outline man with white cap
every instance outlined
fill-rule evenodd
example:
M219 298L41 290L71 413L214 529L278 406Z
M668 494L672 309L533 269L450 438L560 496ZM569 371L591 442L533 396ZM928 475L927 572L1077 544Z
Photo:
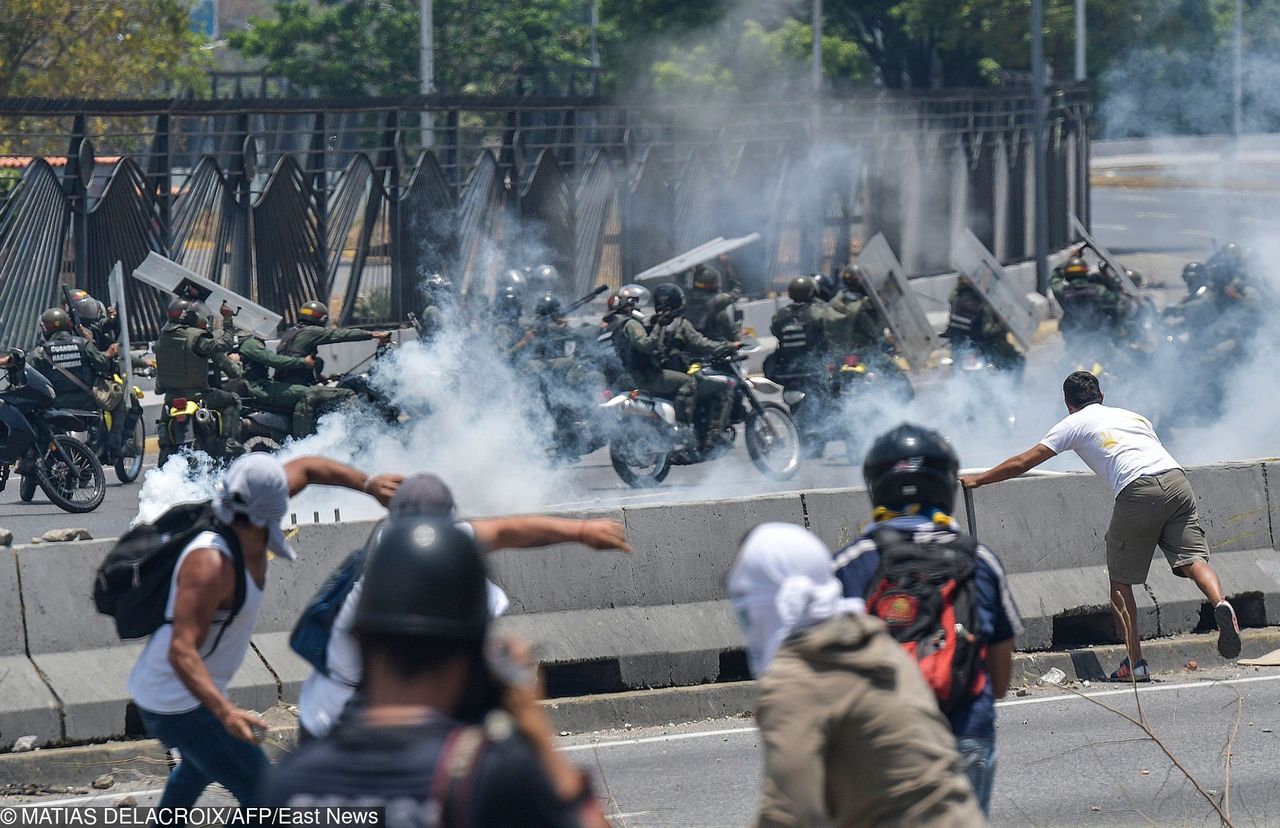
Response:
M254 803L256 787L269 762L255 740L255 732L267 729L267 723L251 711L240 709L226 697L227 686L247 655L265 588L268 552L293 560L296 556L279 525L288 508L289 498L311 485L332 485L367 493L386 506L402 478L398 475L370 475L326 458L307 456L282 463L266 454L254 453L234 461L216 486L212 506L218 522L211 530L199 533L183 550L174 569L165 616L168 621L149 638L129 680L129 689L148 733L182 755L168 779L159 807L191 807L211 781L222 784L246 807ZM243 579L236 573L236 562L242 560Z
M900 825L956 828L986 824L964 772L952 733L919 669L879 619L867 615L863 599L844 597L842 584L832 573L832 555L820 539L804 528L786 523L765 523L754 528L744 540L727 581L730 602L746 638L749 668L759 681L757 717L765 754L765 781L757 827L808 825L851 826Z

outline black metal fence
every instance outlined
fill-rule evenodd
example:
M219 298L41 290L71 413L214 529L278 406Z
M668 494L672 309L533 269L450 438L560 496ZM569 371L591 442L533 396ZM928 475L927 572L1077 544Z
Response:
M595 98L138 101L0 100L0 344L29 344L39 311L53 303L60 279L105 296L107 275L117 260L129 270L153 249L292 318L297 303L320 296L346 324L398 320L419 304L418 284L431 271L448 271L467 293L480 293L507 267L548 263L560 270L560 292L574 296L603 281L616 286L630 275L711 238L761 232L762 240L733 257L750 293L764 295L797 274L842 265L874 232L884 232L913 276L946 270L952 233L967 225L1005 262L1026 258L1032 249L1032 102L1025 90L954 94L926 93L751 104L709 101L701 105L619 105ZM1085 86L1051 89L1048 146L1051 243L1058 247L1070 241L1068 211L1088 221L1089 98ZM130 279L134 338L153 337L159 326L162 297Z

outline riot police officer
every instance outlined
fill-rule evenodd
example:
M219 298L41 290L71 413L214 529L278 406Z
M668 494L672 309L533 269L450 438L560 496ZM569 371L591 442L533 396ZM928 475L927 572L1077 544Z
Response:
M703 336L683 314L685 303L684 290L673 282L657 286L653 294L655 311L654 326L662 335L662 368L678 371L687 371L691 365L691 357L719 358L731 355L741 345L736 341L716 340ZM694 374L695 407L700 401L708 413L707 427L702 437L702 450L707 451L723 440L732 412L734 380L729 377L700 371Z
M727 341L741 339L741 327L733 312L733 304L743 296L740 289L735 283L728 292L722 292L722 273L713 266L701 264L694 268L684 316L698 332L709 338Z
M111 344L104 355L93 343L74 331L70 314L59 308L50 308L40 316L40 329L44 341L34 349L28 363L46 377L54 388L59 405L75 410L98 411L100 406L92 391L94 385L101 379L111 379L116 369L112 360L118 352L118 345ZM110 412L112 416L111 427L106 437L107 451L112 459L122 456L124 448L122 438L128 405L122 394L119 401ZM136 454L137 446L130 449Z
M155 344L157 390L164 394L165 406L170 406L176 398L201 399L207 408L217 411L221 418L222 452L228 456L236 456L244 451L239 442L241 405L235 394L220 388L219 371L236 344L228 321L235 312L224 303L220 308L220 318L215 320L211 330L204 306L187 298L176 298L169 304L166 321ZM163 455L171 447L167 428L161 428L158 437Z
M275 369L275 381L307 387L294 410L294 429L302 434L314 433L316 421L320 414L355 398L351 389L321 386L315 370L319 349L322 345L377 340L384 341L390 338L389 332L372 332L356 328L328 327L329 316L327 308L321 303L313 300L302 304L297 313L298 323L285 332L277 347L278 354L303 360L311 357L311 364L296 363L291 367Z
M291 433L294 438L300 439L314 432L314 414L309 406L302 405L309 389L306 385L283 382L273 378L272 371L278 372L299 369L314 371L315 357L295 357L277 353L269 349L261 336L251 332L241 340L238 351L248 395L257 406L289 414L292 418ZM347 397L355 396L348 391Z
M979 292L964 280L959 280L950 297L950 313L947 327L942 336L950 341L953 352L968 348L999 370L1009 370L1020 374L1025 364L1025 357L1009 340L1009 330L1001 321Z
M770 329L777 342L777 349L765 362L765 374L791 391L799 391L804 395L793 407L793 415L802 440L804 453L808 456L820 456L825 445L821 422L832 401L833 391L831 380L826 370L826 339L824 330L827 320L827 307L818 299L818 284L812 276L801 276L792 280L788 287L788 295L792 302L778 310L771 321Z
M610 301L611 313L606 318L610 340L625 371L625 379L635 386L658 396L673 399L679 424L684 431L693 421L696 403L695 381L688 374L663 367L663 327L655 324L651 330L645 326L640 308L649 300L650 292L641 285L624 285Z
M1079 356L1078 350L1102 346L1108 351L1125 338L1125 325L1132 312L1130 305L1117 283L1099 274L1091 273L1083 259L1077 256L1070 259L1054 271L1051 281L1051 288L1063 312L1059 325L1069 356Z
M451 314L455 310L452 306L452 283L447 276L437 272L430 275L423 283L422 290L424 301L422 310L418 323L419 340L425 343L429 342L446 327L446 312Z
M860 268L855 263L841 271L842 287L827 305L828 313L823 315L824 331L828 348L834 353L843 355L858 354L868 359L882 348L887 324L867 294Z

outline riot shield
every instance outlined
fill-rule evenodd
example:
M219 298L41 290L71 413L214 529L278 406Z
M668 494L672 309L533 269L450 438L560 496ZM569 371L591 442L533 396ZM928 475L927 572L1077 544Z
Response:
M215 315L224 302L236 312L231 322L238 328L254 332L267 339L275 338L282 317L226 288L211 281L152 251L134 271L134 277L166 293L197 298L208 306Z
M888 323L900 352L916 372L924 368L931 353L940 346L939 340L917 298L911 289L903 268L883 234L878 234L866 244L857 260L863 274L868 295Z
M646 286L667 280L698 265L715 259L722 255L732 252L755 242L761 238L759 233L753 233L747 236L731 239L719 237L648 269L635 276L633 281Z
M1073 227L1088 246L1092 248L1105 265L1114 273L1124 293L1132 298L1140 298L1139 290L1125 270L1110 252L1102 246L1087 232L1082 223L1075 215L1070 215Z
M1024 352L1030 350L1033 337L1039 325L1039 320L1025 294L1012 281L996 258L969 229L965 229L952 243L951 264L963 279L979 293L1004 325L1009 329Z
M117 260L109 275L108 287L110 303L116 308L119 322L120 333L117 341L120 347L118 362L120 376L127 382L131 374L131 364L129 318L124 280L123 263Z

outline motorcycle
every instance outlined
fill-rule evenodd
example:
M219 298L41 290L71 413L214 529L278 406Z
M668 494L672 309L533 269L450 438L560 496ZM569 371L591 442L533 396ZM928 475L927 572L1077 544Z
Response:
M241 439L246 452L276 452L292 434L292 413L258 406L249 397L242 397L242 414Z
M145 424L141 414L137 417L132 435L123 435L126 441L132 439L137 451L134 457L112 457L107 450L107 438L112 426L113 413L109 411L75 412L84 415L87 425L85 430L75 435L93 449L103 464L113 464L116 476L119 482L126 484L133 482L140 475L144 461L146 434ZM135 387L125 389L127 393L132 394L137 401L143 398L142 389ZM115 381L123 384L122 378L116 374Z
M101 504L105 496L105 474L95 451L68 433L86 430L86 423L73 413L54 408L56 396L51 383L40 373L27 365L24 351L11 349L6 374L8 388L0 391L0 491L6 486L12 469L23 477L21 493L25 501L34 496L36 485L44 491L52 503L68 513L90 513Z
M677 423L675 408L671 401L638 389L611 397L601 407L619 416L609 442L610 459L615 471L623 481L634 488L646 488L658 485L666 478L672 465L690 465L714 460L728 452L737 436L736 425L742 425L749 458L758 470L772 480L786 480L795 476L800 466L800 438L791 416L782 404L761 401L760 394L778 394L782 388L766 378L747 378L740 365L756 348L752 348L706 365L695 363L687 370L691 374L702 372L730 383L733 400L731 418L723 439L707 452L700 450L698 436L706 427L706 412L700 412L693 427Z
M782 396L801 432L804 457L821 457L828 441L843 441L850 456L855 453L859 437L853 423L880 420L888 407L899 408L914 399L914 390L905 375L891 371L884 371L865 361L857 354L848 354L825 366L825 372L787 386Z
M161 417L158 423L158 435L168 435L169 445L161 444L157 466L164 466L170 457L180 454L192 459L196 453L203 453L214 459L223 458L221 435L223 430L221 412L208 408L200 398L175 398L171 404L161 405Z

